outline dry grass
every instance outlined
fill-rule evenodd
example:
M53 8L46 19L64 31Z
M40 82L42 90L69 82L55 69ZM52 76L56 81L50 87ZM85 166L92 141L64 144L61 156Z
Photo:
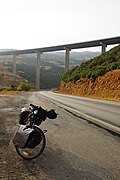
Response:
M2 91L1 90L0 95L8 95L20 93L19 91Z

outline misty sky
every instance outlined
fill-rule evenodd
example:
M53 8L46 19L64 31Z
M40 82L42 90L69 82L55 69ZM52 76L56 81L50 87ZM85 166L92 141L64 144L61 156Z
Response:
M44 47L65 44L81 42L100 39L104 38L115 37L120 36L120 0L0 0L0 49L6 48L23 49L27 49Z

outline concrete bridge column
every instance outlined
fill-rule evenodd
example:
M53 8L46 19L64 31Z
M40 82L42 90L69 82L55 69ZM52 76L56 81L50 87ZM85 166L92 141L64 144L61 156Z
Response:
M36 89L39 90L40 88L40 69L41 55L42 53L38 51L37 54L37 60L36 73Z
M65 72L67 72L69 68L69 62L70 52L71 50L67 48L65 48L66 52L65 53Z
M17 58L17 54L13 54L13 64L12 73L15 74L16 74L16 64Z
M106 49L107 45L101 42L100 45L101 43L102 49L102 53L101 51L102 54L106 52Z

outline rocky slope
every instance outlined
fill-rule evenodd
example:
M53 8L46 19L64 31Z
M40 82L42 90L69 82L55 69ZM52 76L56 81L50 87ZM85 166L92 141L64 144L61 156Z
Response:
M0 87L1 89L5 87L11 87L12 85L17 87L21 82L26 82L26 80L19 76L18 76L6 71L1 67L0 68Z
M62 93L70 94L72 95L76 95L88 97L100 98L107 99L111 100L120 101L120 69L118 70L116 70L110 71L105 74L101 76L100 76L95 80L84 78L82 78L74 83L70 82L66 83L62 81L61 83L59 92Z

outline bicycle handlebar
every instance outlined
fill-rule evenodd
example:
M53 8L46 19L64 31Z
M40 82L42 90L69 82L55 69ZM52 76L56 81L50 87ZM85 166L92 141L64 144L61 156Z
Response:
M32 104L29 105L34 108L36 107L36 106Z
M34 110L38 110L39 107L35 105L31 104L30 105L33 109Z

